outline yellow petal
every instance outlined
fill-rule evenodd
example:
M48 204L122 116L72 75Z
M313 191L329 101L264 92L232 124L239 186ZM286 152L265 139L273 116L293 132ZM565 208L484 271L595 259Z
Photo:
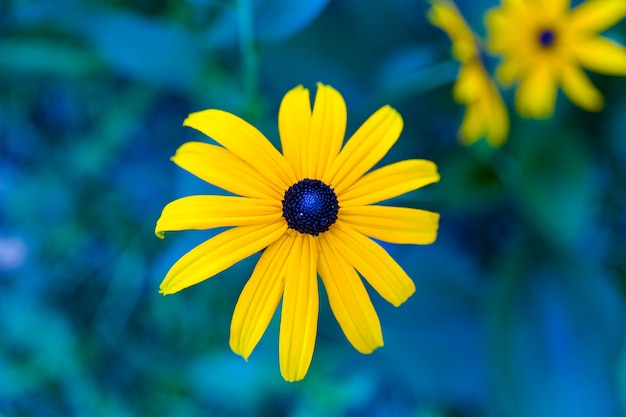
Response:
M516 107L520 115L524 117L539 118L548 118L553 112L557 94L557 86L556 82L553 78L549 65L543 64L536 68L521 81L515 96L515 101Z
M341 94L331 87L318 83L318 89L315 99L311 121L310 134L308 141L307 153L302 158L308 162L307 169L303 170L303 177L317 179L321 178L329 163L336 158L341 148L345 136L347 119L347 111L345 102Z
M454 2L447 0L431 0L432 7L428 12L428 17L431 23L445 31L451 39L453 43L453 54L455 58L464 63L478 54L478 50L475 44L474 35L455 5Z
M311 119L311 106L309 90L300 85L289 91L284 97L281 103L278 116L278 124L282 148L284 156L294 171L296 177L302 178L302 167L306 160L302 158L306 156L303 147L307 142L309 135Z
M533 3L526 0L502 0L501 2L504 9L507 9L509 12L514 11L516 12L525 11L532 7Z
M491 53L508 53L512 44L517 42L524 34L519 32L520 27L525 27L528 13L525 5L516 5L515 7L497 8L493 8L487 11L484 16L484 23L487 33L487 47ZM508 2L505 6L511 6ZM513 27L518 30L512 30Z
M531 21L536 21L538 15L541 17L541 15L546 12L542 10L538 10L539 3L551 0L501 0L502 7L501 10L505 16L513 21L519 22L525 25ZM562 0L556 0L558 4Z
M336 253L326 240L326 235L321 235L318 240L320 246L319 263L319 272L327 292L330 305L334 315L348 340L360 352L366 354L371 353L374 349L383 346L383 337L379 319L363 283L353 267L344 259Z
M366 172L379 162L395 143L399 137L403 127L403 122L399 113L389 106L384 106L366 120L345 145L338 156L331 164L322 180L333 187L338 196L353 184Z
M278 239L287 229L286 223L282 220L271 224L235 227L219 234L199 245L181 257L169 270L160 287L160 293L165 294L172 294L193 285L212 277L242 260L263 249Z
M480 108L479 103L471 103L467 105L458 135L461 142L465 145L472 144L484 136L488 127L484 111Z
M202 195L185 197L173 201L166 205L156 225L155 231L156 235L162 238L165 231L174 231L194 229L199 230L229 226L258 225L273 223L277 222L282 216L282 208L279 202L275 200L247 198L243 197Z
M487 11L484 16L484 25L488 34L486 41L488 50L493 53L503 53L506 49L507 43L499 35L506 32L506 28L511 24L508 20L501 9L492 8Z
M391 243L406 244L431 244L436 240L439 218L439 214L423 210L408 208L370 205L366 206L341 208L339 214L342 221L347 223L356 231L373 238Z
M275 185L285 190L297 181L294 172L285 159L257 129L242 119L230 113L214 109L211 109L189 114L183 124L200 131L230 151L256 169L261 177Z
M285 278L285 270L286 260L291 250L294 240L290 234L285 233L279 240L269 245L260 258L250 278L239 296L233 315L230 332L230 347L236 353L242 356L247 360L268 326L283 295Z
M228 150L218 146L200 142L189 142L182 145L171 159L177 165L203 180L232 193L248 197L266 199L274 199L278 201L282 201L285 189L279 187L266 182L255 169Z
M539 0L539 2L542 7L542 12L543 18L548 19L554 19L558 18L562 16L568 12L570 7L570 0Z
M513 58L509 58L501 63L496 70L496 77L499 82L506 86L512 85L516 80L520 78L524 70L524 65L518 60Z
M316 242L311 235L294 233L294 245L287 259L285 286L282 305L279 341L279 353L281 374L286 381L294 381L301 380L306 375L312 358L316 336L319 304L317 277L317 249Z
M495 147L501 146L505 141L508 135L509 125L508 111L504 102L493 82L484 73L482 78L477 78L477 83L480 87L480 92L474 100L468 103L466 109L462 124L459 130L459 136L462 143L467 145L472 143L485 136L489 144Z
M576 42L573 46L576 55L581 64L588 69L592 71L604 74L626 76L626 48L618 43L603 37L598 36Z
M595 87L584 72L577 68L572 66L569 66L564 70L562 78L562 87L563 91L571 101L580 107L590 111L598 111L602 109L604 102L602 95L599 90Z
M340 207L361 206L367 205L393 198L435 182L439 181L440 177L435 164L430 160L405 160L382 167L371 172L362 177L341 195L339 203Z
M453 96L456 102L461 103L466 103L477 99L482 92L483 80L481 73L482 69L480 65L479 61L475 60L465 65L462 65L460 69L453 87Z
M509 131L509 116L507 108L500 94L493 83L490 81L492 92L489 108L490 108L489 117L489 127L487 133L486 139L492 146L497 147L501 146L507 139Z
M583 31L593 33L601 32L613 26L621 20L626 14L626 1L622 0L587 0L573 9L571 13L568 28L574 31Z
M395 306L399 306L415 292L415 285L407 274L381 246L361 233L356 231L349 225L338 220L325 235L328 243L337 254L345 258L369 283L383 298Z

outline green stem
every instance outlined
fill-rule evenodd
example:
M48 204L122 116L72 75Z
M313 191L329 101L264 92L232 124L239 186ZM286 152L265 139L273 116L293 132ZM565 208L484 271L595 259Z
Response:
M258 95L258 59L254 36L253 17L252 0L237 0L238 27L240 42L240 51L242 66L242 70L243 86L248 98L248 104L252 104Z

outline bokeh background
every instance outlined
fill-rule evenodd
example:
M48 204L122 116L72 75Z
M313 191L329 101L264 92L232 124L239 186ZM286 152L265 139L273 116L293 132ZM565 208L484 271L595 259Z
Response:
M500 150L481 142L469 147L459 145L456 135L464 109L452 101L451 88L459 65L450 58L450 39L426 20L427 3L419 0L223 0L0 0L0 416L233 416L609 417L626 415L626 347L623 328L626 275L626 78L590 75L605 95L607 106L601 113L587 113L560 97L553 117L544 121L523 120L511 112L511 137ZM439 164L441 182L401 197L397 203L441 212L438 242L428 246L385 246L415 280L417 293L398 309L371 293L381 318L386 345L370 355L360 355L345 340L322 292L318 341L311 369L302 383L284 383L278 370L278 316L247 363L228 349L228 332L234 304L259 255L253 256L212 279L169 297L158 295L158 285L173 261L213 233L188 231L157 239L152 230L164 204L178 197L217 191L168 161L178 146L189 140L208 140L180 124L189 112L217 107L247 118L277 144L276 116L283 93L300 83L313 90L317 81L335 86L348 102L350 134L376 109L388 102L405 117L404 134L382 163L408 158L427 158ZM482 15L496 0L457 2L473 29L483 35ZM626 39L626 24L622 22L608 33L616 40ZM511 110L512 90L503 91Z

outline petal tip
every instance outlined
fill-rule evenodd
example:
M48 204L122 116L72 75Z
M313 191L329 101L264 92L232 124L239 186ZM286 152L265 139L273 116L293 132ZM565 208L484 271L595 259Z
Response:
M235 346L232 340L230 342L230 347L233 352L234 353L244 359L245 362L248 362L248 360L251 354L251 352L247 352L247 353Z
M301 381L304 377L306 375L287 375L281 371L281 374L283 378L286 382L291 382L289 383Z
M330 85L328 84L326 84L320 81L318 81L317 83L316 81L316 86L318 90L318 91L324 89L330 90L334 92L338 92L337 90Z
M218 114L226 113L230 114L230 113L217 109L206 109L200 111L189 113L183 122L183 126L190 127L197 130L202 131L199 127L198 123L200 123L200 119L204 119L207 118L212 117Z
M412 284L411 288L408 288L405 293L400 296L395 300L391 303L394 307L398 307L408 300L415 292L415 286L411 279L411 284Z
M297 92L304 91L308 91L308 89L302 84L298 84L290 90L289 90L287 94L290 92Z
M434 168L433 181L433 183L439 182L441 178L436 165L433 161Z
M229 346L233 353L243 358L245 362L247 362L256 344L251 346L247 346L242 339L240 332L236 332L232 327L232 322L231 324L231 335L229 341Z
M366 354L371 354L376 350L384 346L384 343L381 342L381 343L371 347L366 351L362 351L359 353Z
M161 284L159 289L159 293L163 295L170 295L175 293L179 291L181 289L172 289L172 285L170 285L166 283L167 279L167 276L166 279Z
M384 342L381 335L379 340L376 340L372 343L365 347L365 346L358 347L353 344L353 346L359 353L364 354L371 354L376 350L384 346Z

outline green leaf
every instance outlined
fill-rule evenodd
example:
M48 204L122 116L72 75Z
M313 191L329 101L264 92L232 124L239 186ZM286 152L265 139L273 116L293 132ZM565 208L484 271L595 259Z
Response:
M257 32L260 38L266 40L278 40L286 38L292 35L305 27L320 15L330 1L331 0L254 0L254 9L255 9Z
M177 88L192 90L198 85L202 72L202 57L192 36L182 28L163 21L147 18L127 12L118 12L114 13L102 13L89 20L89 30L86 34L104 60L117 71L137 79Z
M581 138L577 133L565 129L555 132L549 126L545 126L541 134L519 136L516 141L521 148L519 159L521 175L513 186L519 189L519 203L524 213L533 225L534 229L550 242L560 247L573 249L584 243L591 229L594 216L594 208L597 203L593 185L596 181L590 163L587 159Z
M102 69L102 63L96 54L86 48L51 39L34 39L14 37L0 40L0 71L3 71L25 75L43 75L60 76L70 78L83 76Z

